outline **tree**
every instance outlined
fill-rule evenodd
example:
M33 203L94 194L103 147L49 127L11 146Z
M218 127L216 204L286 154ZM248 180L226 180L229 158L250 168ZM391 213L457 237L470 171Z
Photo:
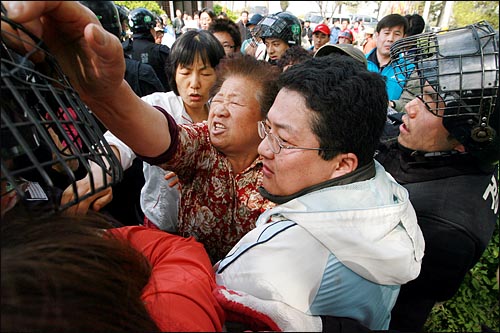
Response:
M499 3L495 1L469 1L461 2L461 1L455 3L453 10L453 18L450 25L454 27L461 27L470 24L475 23L481 20L485 20L489 22L495 29L499 30Z
M455 1L444 1L444 7L442 13L439 18L438 25L439 27L447 29L450 27L450 23L451 17L453 10L453 8Z
M317 6L318 5L320 12L321 16L324 17L325 17L325 9L323 8L324 6L324 2L322 1L316 1Z
M319 10L322 16L325 17L329 17L333 14L341 14L342 10L342 6L347 3L353 11L356 7L357 9L358 1L315 1L320 10Z
M165 14L165 12L156 1L114 1L115 4L124 6L131 10L138 8L145 8L152 12L154 14L158 15Z

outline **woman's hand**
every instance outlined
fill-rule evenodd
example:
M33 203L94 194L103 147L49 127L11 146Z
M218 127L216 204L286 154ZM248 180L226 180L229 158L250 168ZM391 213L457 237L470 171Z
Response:
M73 86L80 94L84 101L100 100L102 103L111 98L117 98L114 95L123 81L125 66L122 47L118 39L103 29L97 18L92 11L76 1L1 1L7 11L7 17L23 26L45 42L50 52L54 55ZM30 44L21 42L15 38L9 37L9 46L18 50L22 49L29 51L34 47ZM9 24L2 20L1 28L12 32L25 40L30 38L22 31L15 31ZM39 52L31 58L34 62L43 61L43 54Z

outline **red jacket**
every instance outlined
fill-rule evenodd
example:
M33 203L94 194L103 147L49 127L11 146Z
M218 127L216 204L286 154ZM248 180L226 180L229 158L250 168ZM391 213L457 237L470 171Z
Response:
M152 318L157 324L161 331L200 331L209 332L221 331L225 318L224 311L218 303L212 292L216 287L214 272L207 254L202 244L196 241L193 237L185 238L162 231L139 226L127 226L109 230L115 236L125 239L135 248L145 255L152 267L152 273L149 283L145 286L142 297Z

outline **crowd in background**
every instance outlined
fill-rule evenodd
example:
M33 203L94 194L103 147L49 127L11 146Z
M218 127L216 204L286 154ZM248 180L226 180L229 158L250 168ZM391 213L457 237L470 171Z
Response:
M362 21L326 20L314 27L287 11L262 16L243 10L236 21L207 7L189 14L176 8L175 17L159 16L144 8L129 10L110 1L80 1L40 7L36 2L14 10L15 2L2 7L2 52L2 119L15 115L2 130L2 139L9 138L2 155L2 327L40 329L183 331L311 331L366 332L374 330L421 331L435 303L451 299L490 241L498 218L498 173L500 118L496 102L498 89L498 34L483 21L452 33L443 33L437 41L434 34L424 34L425 23L420 15L388 14L373 28L364 27ZM74 87L48 82L36 57L24 56L16 43L35 35L11 33L19 28L42 32L53 58L41 43L30 43L44 52L53 74L63 70ZM106 146L98 148L80 132L87 128L69 121L83 110L103 133L94 140ZM65 207L58 219L39 215L31 226L30 209L47 206L47 201ZM79 156L79 150L109 151L110 160ZM22 118L38 125L21 135L14 131ZM41 140L32 152L24 147L33 130ZM124 171L119 182L103 171L112 166ZM473 58L478 68L465 68L462 58ZM51 19L62 25L60 40L51 38L57 29ZM27 198L23 193L32 192L35 182L40 196ZM75 164L60 157L59 150L66 156L78 156ZM43 168L50 169L50 176L36 174ZM445 65L456 70L449 73L440 72ZM466 53L476 47L481 55ZM49 61L57 58L62 68ZM79 228L67 227L75 220ZM40 94L36 87L49 87ZM41 20L29 20L50 13Z

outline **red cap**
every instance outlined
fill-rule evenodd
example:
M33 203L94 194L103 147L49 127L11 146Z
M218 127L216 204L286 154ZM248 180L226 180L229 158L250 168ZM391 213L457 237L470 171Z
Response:
M330 35L330 31L329 27L325 24L318 24L315 28L313 32L313 34L317 32L320 32L325 34L329 36Z

